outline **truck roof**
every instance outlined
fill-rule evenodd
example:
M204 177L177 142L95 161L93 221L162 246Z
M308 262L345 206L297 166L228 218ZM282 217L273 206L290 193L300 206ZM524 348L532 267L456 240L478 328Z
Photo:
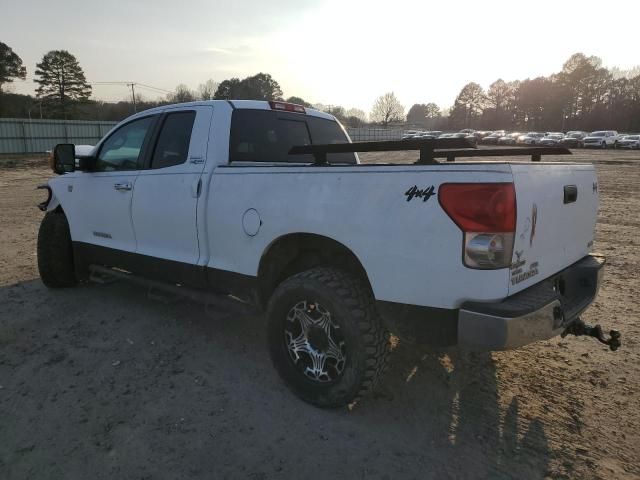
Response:
M138 113L130 118L158 112L162 111L168 108L199 106L213 106L223 104L228 104L234 109L272 110L269 101L253 100L208 100L204 101L198 101L181 103L164 105L152 108ZM312 108L304 107L306 115L332 120L336 120L334 116L329 114Z

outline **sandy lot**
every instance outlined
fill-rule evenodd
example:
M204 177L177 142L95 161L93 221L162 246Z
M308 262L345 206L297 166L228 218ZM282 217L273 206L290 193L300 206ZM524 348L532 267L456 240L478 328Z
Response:
M89 285L70 290L48 291L37 279L35 239L42 214L34 207L42 194L33 189L51 174L39 162L0 170L0 479L349 478L552 478L640 479L640 329L638 323L640 280L640 153L615 151L576 152L572 159L594 161L598 168L602 198L596 246L609 260L605 284L585 320L623 331L623 348L614 354L591 338L554 339L511 352L471 355L448 351L428 351L401 344L396 350L383 387L352 409L325 411L306 405L290 394L269 364L262 317L182 302L166 304L148 297L146 290L123 284Z

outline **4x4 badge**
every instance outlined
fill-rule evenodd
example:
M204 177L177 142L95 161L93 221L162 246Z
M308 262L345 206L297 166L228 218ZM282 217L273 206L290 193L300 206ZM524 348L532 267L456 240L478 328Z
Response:
M431 196L435 195L435 187L432 185L424 189L420 189L415 185L409 189L405 192L405 196L407 196L407 202L409 202L414 198L422 198L425 203Z

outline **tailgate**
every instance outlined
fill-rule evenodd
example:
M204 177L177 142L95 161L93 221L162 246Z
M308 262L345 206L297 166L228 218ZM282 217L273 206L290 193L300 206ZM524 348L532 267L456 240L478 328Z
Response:
M509 287L509 295L513 294L539 282L579 260L590 252L593 244L598 204L598 183L593 165L580 164L528 163L528 164L511 164L515 187L517 206L517 220Z

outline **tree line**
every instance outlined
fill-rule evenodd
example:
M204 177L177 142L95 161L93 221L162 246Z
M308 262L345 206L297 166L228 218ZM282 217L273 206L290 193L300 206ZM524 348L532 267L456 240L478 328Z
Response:
M444 111L433 102L412 105L406 114L404 107L393 92L385 93L376 99L369 114L360 109L343 107L338 105L312 104L297 96L284 97L280 84L268 73L260 73L244 78L230 78L219 83L210 78L193 90L182 83L161 99L151 100L133 92L132 100L104 102L91 99L92 88L76 58L65 49L47 52L36 66L34 80L38 86L34 96L13 94L4 91L3 86L17 79L25 80L27 71L20 57L7 45L0 41L0 116L109 120L121 120L132 113L164 104L215 99L283 100L322 110L334 115L347 126L409 124L432 129L457 129L462 128L524 130L590 130L602 128L632 131L640 131L640 68L625 71L603 68L601 58L576 53L565 62L560 72L545 77L507 82L498 78L486 91L474 81L465 85L457 96L452 107Z
M602 59L577 52L564 63L561 71L548 76L509 82L499 79L492 83L486 92L476 83L472 82L464 86L456 98L449 114L449 126L457 128L469 128L554 131L612 129L623 131L640 131L640 71L638 67L625 72L615 68L610 70L602 66Z

